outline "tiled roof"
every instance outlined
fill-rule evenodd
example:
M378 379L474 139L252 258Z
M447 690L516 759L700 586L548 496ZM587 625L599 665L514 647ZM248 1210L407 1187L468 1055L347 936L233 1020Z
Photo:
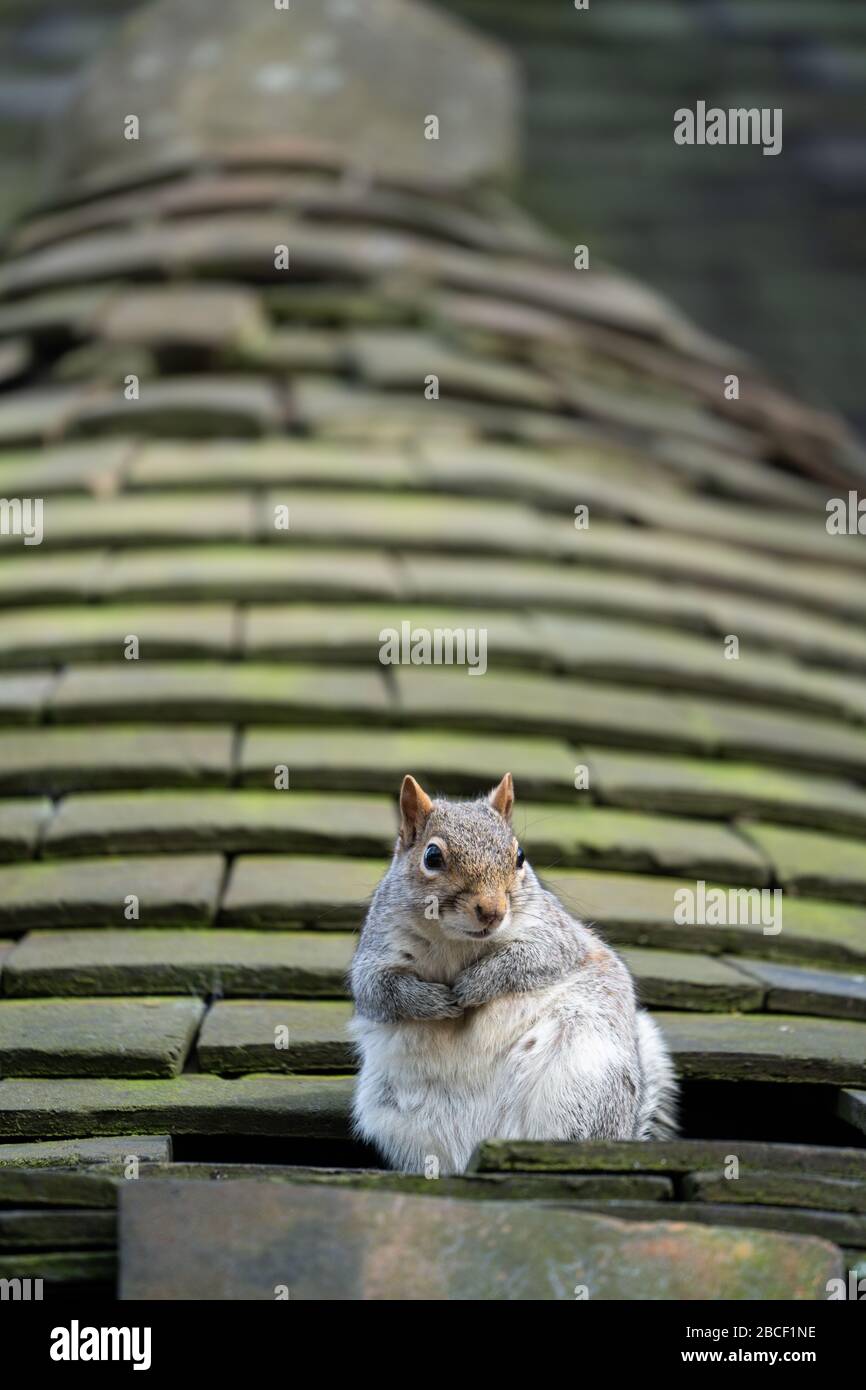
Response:
M446 794L471 793L514 771L520 833L532 862L568 904L622 949L687 1081L687 1131L700 1137L714 1104L735 1125L727 1083L750 1086L740 1147L754 1134L825 1145L801 1190L775 1171L778 1149L764 1150L733 1199L706 1171L713 1148L645 1149L642 1181L567 1184L571 1196L627 1217L668 1202L671 1216L772 1227L866 1248L861 1154L849 1154L866 1130L866 555L861 538L827 534L825 500L857 484L843 426L780 394L744 361L738 402L722 395L730 356L652 294L608 269L577 272L502 205L388 187L356 188L335 171L276 162L261 168L175 168L147 184L49 207L20 227L0 272L0 325L10 366L0 405L0 494L44 498L44 544L0 536L0 1201L100 1209L66 1232L0 1234L0 1250L39 1246L31 1267L98 1281L110 1274L116 1163L132 1151L154 1175L170 1150L223 1161L222 1143L282 1142L281 1157L346 1162L350 1071L344 977L356 930L395 837L395 790L407 770ZM488 674L381 665L379 631L402 624L488 629ZM485 1173L508 1174L499 1195L561 1195L552 1174L597 1172L590 1153L491 1148L474 1176L449 1181L448 1194L472 1195ZM703 880L729 889L784 889L784 926L677 923L674 894ZM88 1195L68 1173L17 1197L13 1169L105 1162ZM421 1192L416 1179L322 1172L315 1180ZM276 243L291 245L291 271L274 269ZM124 398L127 374L140 377L140 399ZM439 399L424 399L428 375L439 377Z

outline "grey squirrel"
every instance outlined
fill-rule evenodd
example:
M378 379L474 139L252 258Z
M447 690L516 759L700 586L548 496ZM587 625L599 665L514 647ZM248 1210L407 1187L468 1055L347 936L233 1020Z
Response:
M654 1022L636 1003L633 982L625 965L591 929L574 919L536 877L512 831L513 781L508 773L489 795L472 801L432 800L410 775L404 778L400 798L401 824L393 860L373 896L350 971L355 1013L350 1028L361 1058L352 1114L357 1135L376 1147L391 1167L412 1171L462 1172L479 1141L492 1138L562 1140L663 1138L675 1134L676 1081L667 1048Z

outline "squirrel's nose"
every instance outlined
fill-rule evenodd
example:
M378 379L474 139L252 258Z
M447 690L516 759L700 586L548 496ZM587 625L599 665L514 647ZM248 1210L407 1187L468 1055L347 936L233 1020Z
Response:
M475 900L474 907L475 915L480 924L487 928L498 926L504 918L507 906L504 897L480 897Z

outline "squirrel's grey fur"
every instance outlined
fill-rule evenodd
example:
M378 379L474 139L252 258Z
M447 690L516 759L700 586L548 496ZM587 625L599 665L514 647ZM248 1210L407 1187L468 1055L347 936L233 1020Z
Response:
M675 1134L676 1083L667 1047L651 1018L636 1005L633 983L625 964L587 927L573 918L526 865L517 867L517 844L509 822L514 794L509 774L488 797L469 802L431 800L411 777L403 780L401 832L391 865L374 893L350 973L355 1012L351 1028L362 1062L353 1105L356 1131L399 1170L462 1172L477 1144L484 1139L611 1140L661 1138ZM430 872L423 864L431 840L439 847L444 864Z

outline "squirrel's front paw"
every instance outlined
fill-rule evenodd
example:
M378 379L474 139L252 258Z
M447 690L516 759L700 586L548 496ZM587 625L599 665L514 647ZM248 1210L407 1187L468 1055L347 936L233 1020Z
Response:
M453 986L453 993L461 1008L477 1007L494 997L494 992L490 987L490 982L485 971L476 964L465 969L456 979Z
M419 1019L443 1019L459 1017L463 1013L463 1008L450 987L445 984L419 980L411 980L410 990L410 1016Z

